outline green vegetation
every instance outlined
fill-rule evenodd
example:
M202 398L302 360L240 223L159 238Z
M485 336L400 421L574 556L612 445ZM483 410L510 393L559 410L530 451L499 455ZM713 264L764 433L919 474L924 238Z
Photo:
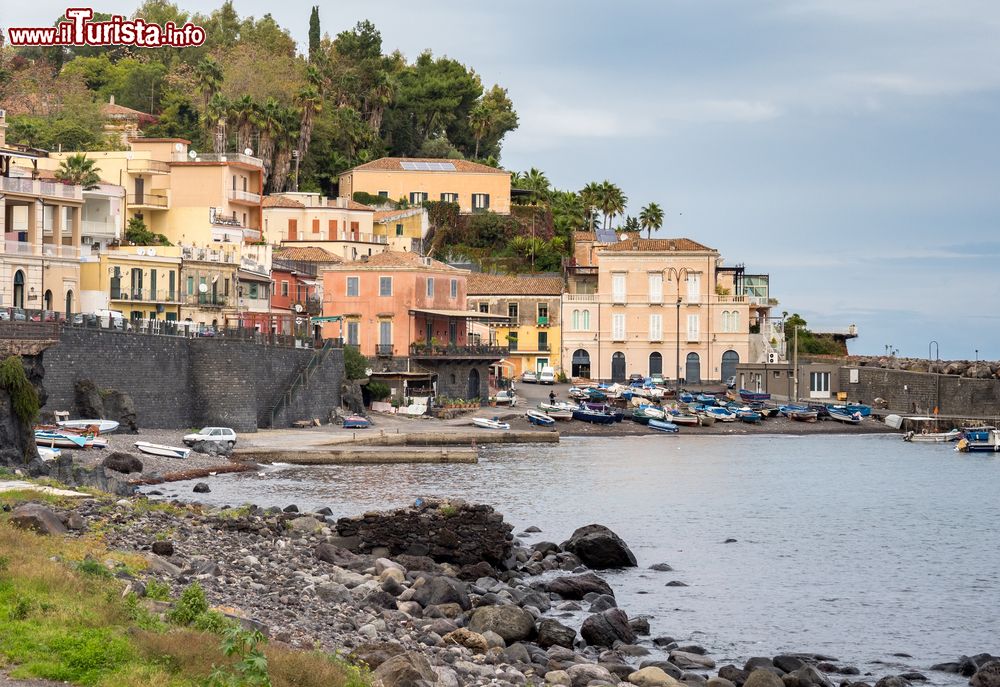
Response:
M826 355L846 355L846 348L844 344L827 335L815 334L806 328L807 322L799 314L795 313L790 316L786 316L784 326L787 344L790 348L795 340L794 334L797 327L798 331L797 344L799 354Z
M143 219L137 216L133 216L128 221L125 234L125 238L128 243L141 246L168 246L172 245L165 235L153 232L149 230Z
M371 381L366 386L373 401L382 401L390 396L391 392L390 387L385 383L377 381Z
M356 347L348 345L344 347L344 359L346 375L348 379L362 379L367 377L366 371L368 363L364 356L362 356Z
M37 390L28 378L23 365L19 356L10 356L0 363L0 389L5 390L11 399L14 412L21 422L26 425L33 423L39 412L40 404Z
M87 158L86 153L79 153L68 157L60 163L60 167L55 174L56 178L67 183L83 186L86 191L97 188L100 183L99 168L95 168L95 161Z

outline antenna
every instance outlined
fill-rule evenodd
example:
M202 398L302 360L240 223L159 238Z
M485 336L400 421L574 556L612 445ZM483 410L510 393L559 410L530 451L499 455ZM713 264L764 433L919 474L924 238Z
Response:
M150 256L155 256L156 252L154 248L151 247L147 249L147 254Z
M146 249L142 247L141 247L137 249L137 255L142 256L146 255Z

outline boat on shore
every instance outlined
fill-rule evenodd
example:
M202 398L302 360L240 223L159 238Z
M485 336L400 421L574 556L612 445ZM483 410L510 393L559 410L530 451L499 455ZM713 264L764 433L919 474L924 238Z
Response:
M473 424L481 428L497 430L509 430L510 426L509 423L501 422L497 416L493 418L473 418Z
M36 446L39 457L42 461L50 461L57 460L61 455L61 449L57 448L52 448L41 446Z
M818 419L818 413L816 410L807 409L803 410L790 410L785 413L790 419L801 422L815 423Z
M611 424L615 422L615 416L601 411L589 408L584 406L581 406L573 411L573 419L596 424Z
M86 435L79 434L48 429L36 429L34 433L36 444L47 446L50 448L68 448L81 449L86 447L88 439Z
M746 402L757 401L765 401L770 400L771 396L769 393L759 392L755 392L745 389L740 389L738 393L741 399Z
M925 430L920 432L910 431L906 432L903 436L904 441L915 443L943 443L960 440L963 436L963 431L956 429L945 432L929 432Z
M371 422L365 417L358 415L349 415L343 419L343 429L362 429L371 427Z
M856 425L860 424L862 420L861 414L857 412L853 413L847 413L831 408L827 411L831 419L845 424Z
M666 421L654 419L650 419L648 423L648 428L665 433L678 433L679 429L677 425Z
M526 417L530 423L539 426L553 426L555 423L555 419L547 414L534 410L528 410L526 413Z
M726 408L715 406L717 407L706 406L702 405L700 409L700 412L713 417L718 421L727 422L733 422L737 420L737 415Z
M119 427L119 422L111 420L97 419L81 419L75 420L58 421L56 425L61 428L86 431L93 430L101 434L107 434L115 432Z
M700 424L698 416L694 414L689 414L678 411L671 411L663 418L666 420L677 425L684 426L697 426Z
M189 457L191 449L176 447L140 441L134 444L139 451L146 454L172 458L185 459Z
M699 424L704 427L710 427L714 425L716 421L715 416L707 413L702 412L698 412L697 416L699 420Z

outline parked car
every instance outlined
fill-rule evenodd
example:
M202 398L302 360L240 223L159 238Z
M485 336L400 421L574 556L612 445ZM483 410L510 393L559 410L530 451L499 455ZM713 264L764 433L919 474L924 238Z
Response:
M495 397L495 402L497 406L506 405L514 406L516 404L517 398L513 390L500 390Z
M627 380L630 385L641 385L645 383L645 378L642 374L638 373L632 373Z
M661 373L655 373L650 376L651 383L658 386L665 386L665 379Z
M726 380L726 384L727 388L732 389L734 389L736 384L736 378L735 376L731 376Z
M526 370L521 377L521 381L524 383L535 383L539 380L535 372L530 370Z
M236 433L232 429L223 427L205 427L195 433L184 436L183 441L187 446L192 446L196 443L202 441L211 441L215 442L226 443L231 447L235 446L237 439Z
M543 366L538 376L538 382L541 384L555 384L555 372L553 366Z
M7 308L0 311L0 320L5 320L24 321L27 319L25 311L19 308Z

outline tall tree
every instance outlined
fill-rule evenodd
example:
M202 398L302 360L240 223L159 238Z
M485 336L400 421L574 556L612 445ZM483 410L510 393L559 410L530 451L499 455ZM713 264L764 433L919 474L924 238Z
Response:
M639 221L643 229L647 230L649 239L651 238L652 232L658 230L662 227L664 218L664 213L661 207L655 202L651 202L641 210L639 217Z
M211 56L207 56L196 65L195 70L197 80L198 88L202 95L204 106L204 111L207 115L211 99L218 92L223 82L223 70L221 65Z
M475 145L474 158L478 160L481 142L490 132L494 125L494 119L492 111L481 103L469 113L469 124L475 138Z
M594 232L598 206L600 205L601 189L601 185L597 182L589 182L580 192L580 196L586 208L589 230Z
M297 95L296 101L301 111L301 116L298 141L296 148L300 164L308 150L312 134L315 115L322 110L322 97L318 88L312 84L307 84Z
M310 15L308 37L309 42L308 47L308 57L310 62L314 62L316 58L320 45L321 36L321 32L318 6L313 6Z
M59 167L55 174L56 178L61 181L72 184L83 186L85 190L97 188L100 183L99 168L95 168L95 160L87 158L85 152L69 156L61 162Z
M598 198L598 206L604 214L606 227L611 228L613 220L616 215L623 214L627 205L627 198L619 187L607 180L600 184Z
M246 148L251 147L253 130L258 108L251 95L244 95L231 104L231 116L237 128L237 152L242 152Z

